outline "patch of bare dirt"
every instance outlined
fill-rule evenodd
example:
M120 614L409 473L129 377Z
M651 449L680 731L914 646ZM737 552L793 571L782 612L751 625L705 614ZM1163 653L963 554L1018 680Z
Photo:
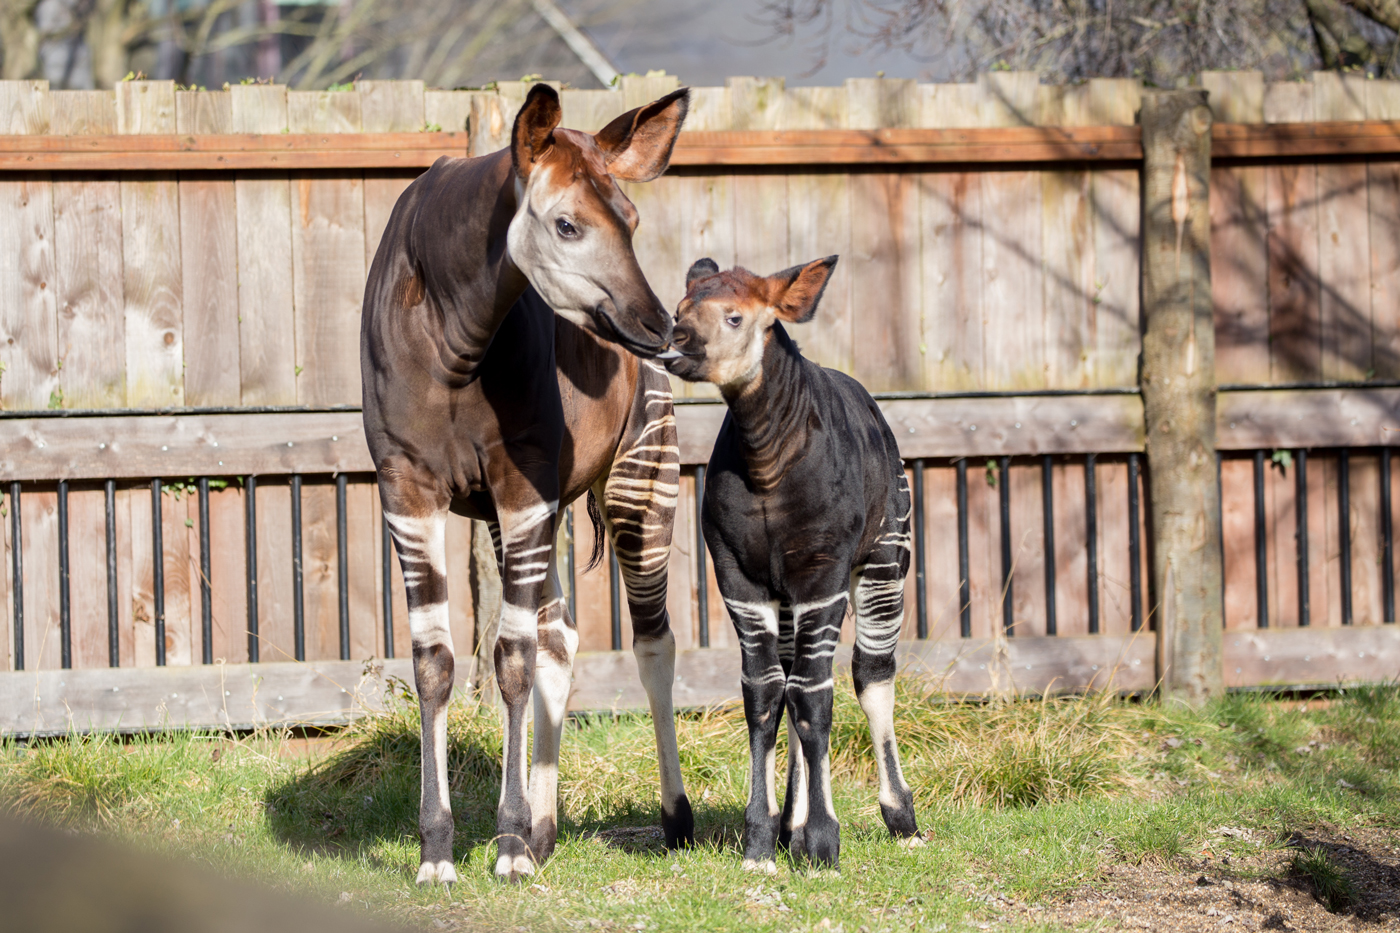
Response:
M1286 848L1272 849L1250 858L1180 860L1166 867L1113 864L1097 882L1051 903L1013 906L1025 919L1069 927L1169 933L1219 933L1231 931L1304 931L1310 933L1400 930L1400 832L1379 828L1344 832L1320 827L1293 834ZM1356 893L1350 906L1333 914L1320 902L1311 880L1290 868L1295 851L1321 848L1345 871Z

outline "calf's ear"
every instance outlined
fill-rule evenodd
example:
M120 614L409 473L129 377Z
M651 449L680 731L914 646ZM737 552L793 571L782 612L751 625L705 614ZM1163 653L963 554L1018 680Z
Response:
M553 132L560 122L562 111L558 93L546 83L536 83L532 87L513 125L511 145L512 161L517 175L522 179L527 179L532 168L554 143Z
M687 290L697 280L718 274L720 270L714 260L707 257L698 260L694 263L687 273L685 282Z
M805 323L812 319L838 258L834 255L802 265L792 267L767 277L769 303L775 310L778 318L790 323Z
M677 138L689 108L689 88L681 88L649 104L623 114L612 121L594 136L595 142L603 153L609 173L621 180L636 182L650 181L662 174L667 168Z

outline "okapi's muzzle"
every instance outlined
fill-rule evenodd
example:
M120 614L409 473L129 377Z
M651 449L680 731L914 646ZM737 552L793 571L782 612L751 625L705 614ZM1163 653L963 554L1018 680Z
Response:
M650 307L620 309L615 301L610 298L603 301L592 312L600 336L618 343L635 355L645 358L653 358L663 353L671 344L673 321L655 296L651 296Z

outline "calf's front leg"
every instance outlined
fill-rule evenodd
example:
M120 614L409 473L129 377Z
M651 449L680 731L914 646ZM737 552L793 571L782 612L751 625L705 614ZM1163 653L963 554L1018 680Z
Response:
M799 824L794 818L793 837L802 841L793 847L793 857L805 858L816 868L839 869L839 826L832 800L829 760L829 747L834 692L833 659L847 604L847 593L843 591L831 596L793 605L795 636L794 660L786 686L786 697L792 723L804 761L807 793L805 823Z
M780 815L776 797L775 755L777 734L783 711L785 677L778 651L778 601L739 601L726 596L725 601L741 645L741 685L749 736L751 760L750 794L745 817L743 870L776 873L775 853Z

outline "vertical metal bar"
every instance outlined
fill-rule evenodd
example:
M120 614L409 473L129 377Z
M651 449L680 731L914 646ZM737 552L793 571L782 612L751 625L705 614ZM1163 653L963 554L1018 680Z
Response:
M1382 550L1383 622L1388 623L1395 623L1395 608L1392 517L1391 494L1391 448L1383 447L1380 452L1381 468L1380 488L1382 539Z
M155 622L156 662L157 666L164 666L166 662L165 609L163 554L162 486L159 477L151 480L153 534L153 593Z
M1135 632L1142 628L1142 591L1139 489L1139 465L1138 454L1130 453L1128 457L1128 511L1129 531L1130 629Z
M105 529L107 589L107 610L109 653L109 667L115 668L120 666L120 646L118 586L117 577L115 479L107 479L104 484L105 500Z
M1341 621L1343 625L1351 625L1353 621L1349 488L1349 450L1343 448L1338 451L1338 483L1340 566Z
M1046 636L1057 635L1056 592L1056 572L1054 528L1053 481L1053 457L1047 454L1042 456L1042 496L1046 616Z
M58 506L57 510L59 548L58 561L59 583L60 647L61 668L69 670L72 666L71 598L70 583L68 494L69 489L67 480L59 480L57 490Z
M387 520L381 515L381 555L382 603L384 656L389 659L394 658L393 605L392 596L392 542Z
M250 662L255 663L259 661L259 628L256 517L256 476L248 475L245 481L245 551L248 657Z
M914 459L913 464L914 488L913 493L914 549L916 596L916 638L927 639L929 635L928 626L926 564L925 524L924 459Z
M1256 599L1258 618L1257 627L1262 628L1269 627L1266 514L1265 491L1265 468L1264 452L1257 449L1254 453L1253 474L1254 509L1254 536L1256 571Z
M337 534L339 635L341 660L349 660L351 655L348 591L348 544L347 511L348 476L342 472L336 476L336 512Z
M577 580L575 570L575 552L573 510L572 506L564 508L564 520L566 531L566 550L568 590L567 601L567 607L571 619L577 621L576 608L576 588Z
M696 467L695 480L695 521L696 533L695 544L697 559L697 608L700 648L709 647L710 641L708 602L707 555L702 522L706 467L702 465Z
M1309 566L1307 458L1307 449L1298 449L1295 459L1295 536L1297 567L1298 609L1299 627L1310 626L1310 589Z
M202 476L198 480L198 510L200 527L199 538L200 555L199 559L200 577L202 649L202 663L210 665L213 661L212 626L211 554L209 521L209 478Z
M304 587L303 582L302 524L302 478L300 474L291 474L291 538L293 573L293 600L294 656L297 661L305 661Z
M1002 574L1002 620L1005 633L1009 636L1014 635L1013 590L1012 572L1013 564L1011 539L1009 468L1010 456L1002 456L999 463L999 489L1000 535Z
M609 570L611 621L611 648L616 651L622 649L621 598L619 574L619 568L616 553L610 542L609 550Z
M1098 634L1100 625L1097 562L1097 500L1096 477L1096 455L1091 453L1086 456L1085 467L1086 517L1087 594L1088 598L1088 634Z
M25 670L24 617L21 500L21 488L18 480L10 483L10 501L13 609L14 621L14 648L15 670Z
M968 525L968 506L967 461L965 457L956 459L956 479L959 597L960 637L971 638L971 624L970 563Z

